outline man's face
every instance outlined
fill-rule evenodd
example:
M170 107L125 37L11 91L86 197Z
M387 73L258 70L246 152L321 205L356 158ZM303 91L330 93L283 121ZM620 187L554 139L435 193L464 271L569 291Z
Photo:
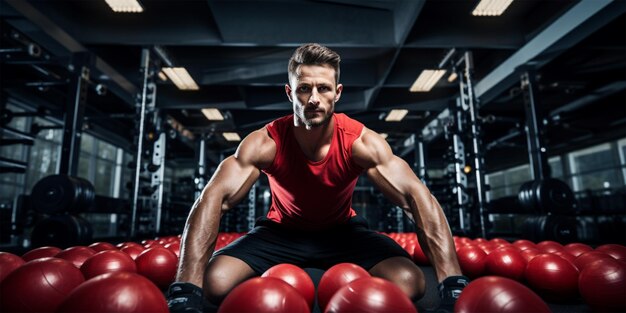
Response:
M340 97L343 86L340 84L336 85L335 78L335 71L331 66L308 65L301 65L298 70L298 75L290 79L290 83L285 86L287 95L292 103L296 122L304 124L307 129L324 125L328 123L334 111L334 104Z

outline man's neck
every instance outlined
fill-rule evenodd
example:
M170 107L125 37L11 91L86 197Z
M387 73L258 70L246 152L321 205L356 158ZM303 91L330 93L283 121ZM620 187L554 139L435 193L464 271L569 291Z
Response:
M326 154L328 150L328 147L331 143L334 130L335 121L334 114L326 124L308 129L302 124L298 127L293 128L295 137L301 148L307 157L312 160L322 159ZM323 151L319 151L321 148Z

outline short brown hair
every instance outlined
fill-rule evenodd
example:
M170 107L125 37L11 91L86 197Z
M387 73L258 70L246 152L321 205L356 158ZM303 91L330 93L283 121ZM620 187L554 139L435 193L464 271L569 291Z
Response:
M309 43L301 46L296 49L289 61L288 72L289 79L297 76L297 70L300 65L330 65L335 71L335 83L338 84L340 72L340 62L341 60L339 54L329 48L316 43Z

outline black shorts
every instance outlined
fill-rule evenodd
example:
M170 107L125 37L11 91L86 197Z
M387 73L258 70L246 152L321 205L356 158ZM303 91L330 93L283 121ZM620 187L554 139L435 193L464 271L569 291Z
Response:
M248 264L259 276L275 264L288 263L304 268L318 268L324 270L338 263L354 263L368 270L381 261L388 258L398 256L410 258L409 254L392 239L387 236L369 229L366 220L361 217L357 216L352 218L345 224L321 231L309 232L285 228L284 226L264 217L258 219L252 230L227 246L215 252L212 256L227 255L240 259Z

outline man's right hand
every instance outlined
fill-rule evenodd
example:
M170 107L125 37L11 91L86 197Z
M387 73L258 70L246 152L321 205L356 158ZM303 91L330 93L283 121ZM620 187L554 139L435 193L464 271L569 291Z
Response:
M203 292L201 288L193 284L185 282L176 282L171 284L168 290L167 297L168 306L171 313L202 313L205 301L203 296Z

